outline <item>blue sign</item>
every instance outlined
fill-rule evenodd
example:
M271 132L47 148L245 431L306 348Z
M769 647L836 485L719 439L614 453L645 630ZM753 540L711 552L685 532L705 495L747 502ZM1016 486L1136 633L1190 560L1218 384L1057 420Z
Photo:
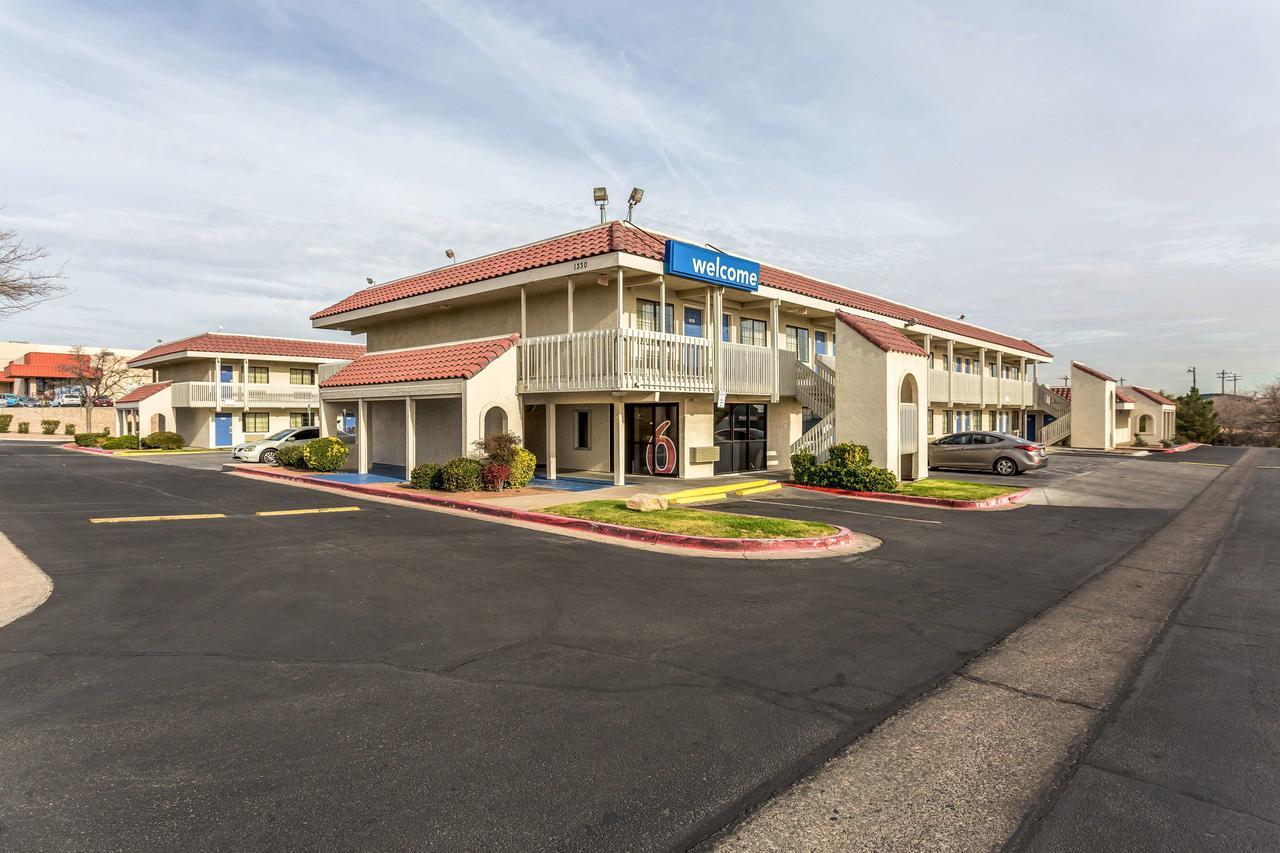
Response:
M669 239L665 245L665 273L695 279L709 283L753 292L758 290L760 269L759 263L728 255L705 248Z

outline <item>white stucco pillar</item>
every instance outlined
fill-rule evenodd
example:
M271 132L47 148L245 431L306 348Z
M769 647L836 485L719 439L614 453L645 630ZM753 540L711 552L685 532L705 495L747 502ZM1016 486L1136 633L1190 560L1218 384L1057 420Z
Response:
M405 441L406 479L416 465L416 403L411 397L405 397Z
M956 370L954 348L954 340L947 339L947 401L949 406L954 405L954 377Z
M613 456L613 481L615 486L625 486L625 405L619 401L612 404L613 430L613 447L611 448Z
M357 473L364 474L369 473L370 445L370 426L369 405L366 400L360 399L357 404Z
M769 336L769 345L771 353L772 373L772 387L771 402L777 403L780 398L779 334L778 330L780 314L780 300L774 298L770 303L769 326L767 332ZM837 394L840 392L837 385Z
M546 424L545 429L547 446L545 463L546 479L553 480L557 479L556 460L556 448L557 444L556 433L556 404L548 402L545 407L546 413Z
M520 289L520 335L522 340L527 337L527 306L526 287L522 285Z
M567 279L567 332L572 334L574 330L574 282L572 278Z

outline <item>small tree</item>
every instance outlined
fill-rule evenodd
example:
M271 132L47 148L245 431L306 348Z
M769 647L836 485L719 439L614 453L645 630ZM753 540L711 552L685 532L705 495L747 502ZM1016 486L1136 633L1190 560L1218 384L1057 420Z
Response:
M86 429L91 430L93 400L99 397L114 397L124 389L130 377L131 371L125 359L105 349L88 354L82 346L74 346L64 365L73 382L82 390Z
M18 241L16 231L0 230L0 318L13 315L60 295L64 288L60 283L61 271L53 273L35 271L31 266L47 257L45 249L39 246L29 247Z
M1192 387L1188 394L1177 398L1176 428L1179 435L1190 441L1205 443L1211 443L1218 437L1220 426L1211 400L1203 399L1197 387Z
M1280 377L1276 380L1262 387L1258 396L1257 424L1260 433L1274 446L1280 446Z

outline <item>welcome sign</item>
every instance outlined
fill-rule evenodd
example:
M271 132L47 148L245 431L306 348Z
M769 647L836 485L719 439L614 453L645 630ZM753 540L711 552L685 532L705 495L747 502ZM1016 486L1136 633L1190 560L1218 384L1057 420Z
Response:
M665 273L698 280L713 284L754 292L758 290L760 267L759 263L732 256L702 247L669 239L665 245Z

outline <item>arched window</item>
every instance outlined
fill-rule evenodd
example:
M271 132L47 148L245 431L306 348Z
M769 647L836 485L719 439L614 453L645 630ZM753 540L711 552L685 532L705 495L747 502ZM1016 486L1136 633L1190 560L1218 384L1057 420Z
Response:
M1138 433L1149 433L1153 432L1154 425L1154 421L1152 416L1148 414L1140 415L1138 429Z
M494 435L505 434L508 430L508 422L507 415L504 409L500 406L495 405L487 410L484 416L484 436L487 438Z

